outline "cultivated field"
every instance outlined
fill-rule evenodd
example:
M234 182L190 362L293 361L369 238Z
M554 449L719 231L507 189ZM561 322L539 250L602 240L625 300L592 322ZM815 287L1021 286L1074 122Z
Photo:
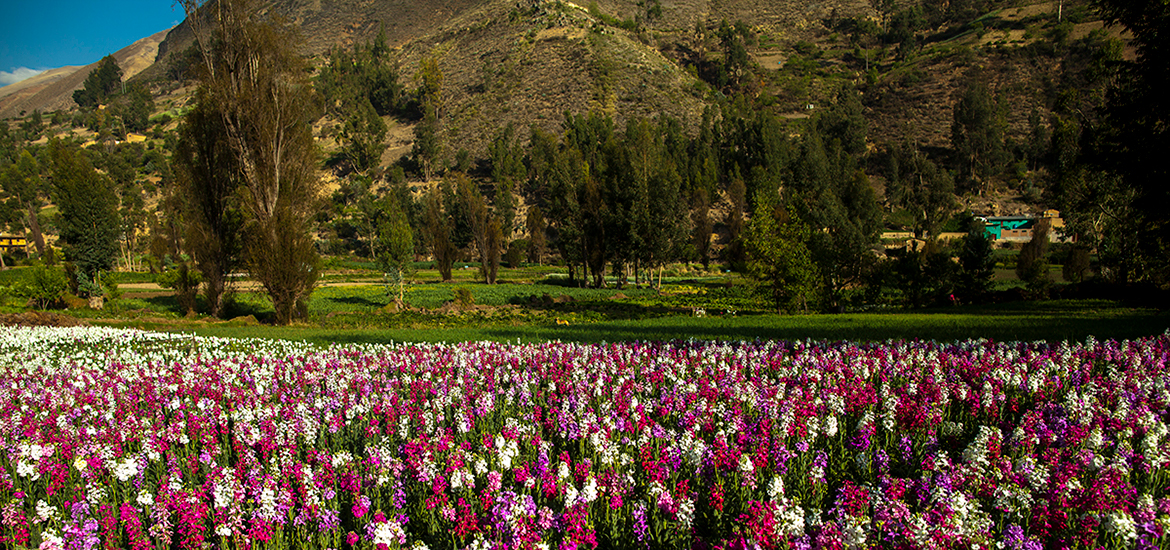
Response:
M49 548L778 548L787 547L1126 548L1163 546L1170 516L1167 490L1170 337L1050 344L892 340L873 344L773 341L523 345L491 343L319 346L275 340L231 340L97 328L9 328L0 330L0 382L8 397L0 414L6 451L0 457L0 501L5 502L1 535L8 546Z

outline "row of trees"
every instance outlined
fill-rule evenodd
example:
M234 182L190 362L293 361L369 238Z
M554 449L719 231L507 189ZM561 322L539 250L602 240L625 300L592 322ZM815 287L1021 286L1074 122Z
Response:
M539 259L547 249L556 251L576 282L600 286L615 278L619 284L647 282L669 262L723 260L742 269L748 259L743 230L758 194L781 193L784 201L802 205L796 213L810 228L806 244L817 267L817 282L831 303L866 277L881 226L881 209L859 162L864 157L866 126L857 94L845 90L834 106L805 124L787 122L741 98L707 112L696 136L686 132L679 121L667 118L630 120L622 130L605 114L566 114L561 132L552 134L534 126L523 140L512 126L502 129L489 146L487 177L478 184L461 171L453 170L433 190L415 200L397 178L381 193L368 177L357 175L333 196L334 236L350 251L378 256L390 249L381 230L389 212L402 212L409 221L416 254L434 257L441 272L449 278L451 264L462 251L481 262L484 280L491 283L504 250L520 248L507 242L519 234L530 259Z

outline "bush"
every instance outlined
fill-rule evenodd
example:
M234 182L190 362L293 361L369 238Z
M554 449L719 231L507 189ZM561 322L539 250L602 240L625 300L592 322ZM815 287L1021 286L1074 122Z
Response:
M28 299L37 309L45 309L58 306L69 287L68 281L64 273L58 270L41 265L37 265L27 269L24 278L17 283L15 291L18 296Z
M521 267L521 263L529 246L528 240L522 239L517 239L510 243L507 251L504 256L504 260L510 268L516 268Z
M1070 282L1077 283L1081 282L1087 278L1091 273L1090 252L1088 248L1082 245L1078 245L1069 249L1067 257L1062 263L1062 275L1065 280Z
M1047 251L1049 226L1046 220L1042 220L1035 225L1032 239L1022 247L1017 259L1016 272L1018 278L1026 283L1028 290L1037 296L1045 296L1051 283L1048 273Z
M460 307L469 307L475 304L474 297L470 289L463 287L458 287L453 290L455 303Z
M190 261L185 258L176 265L170 266L156 277L156 283L165 288L170 288L176 290L176 298L186 315L191 315L195 312L196 294L202 279L202 275L197 269L190 265Z

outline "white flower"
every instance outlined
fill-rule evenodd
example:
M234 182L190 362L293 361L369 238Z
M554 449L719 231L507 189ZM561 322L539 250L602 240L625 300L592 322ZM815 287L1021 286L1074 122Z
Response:
M583 502L590 503L597 499L598 493L598 489L596 481L593 477L589 477L585 485L582 489L582 493L581 498Z
M405 538L405 534L397 523L393 521L389 521L378 524L373 535L373 544L375 548L380 544L384 544L390 547L397 547L401 540Z
M693 522L694 518L695 508L693 500L689 498L682 498L678 504L678 511L677 516L678 520L685 530L689 530Z
M260 508L259 513L260 517L267 519L275 519L276 496L274 490L268 486L262 489L259 499L260 501Z
M144 489L140 491L136 498L137 503L144 507L151 507L154 503L154 499L151 493Z
M333 456L331 462L332 466L336 469L353 461L353 455L347 451L340 451Z
M37 469L37 464L32 462L27 462L22 458L17 461L17 468L16 468L18 476L30 478L33 481L37 481L40 477L39 472Z
M865 548L867 541L867 533L860 519L851 517L847 521L844 529L845 543L848 548Z
M747 454L741 454L738 467L739 470L744 473L750 473L754 470L754 466L750 458Z
M126 482L135 476L139 474L138 460L134 457L127 457L118 462L114 469L114 475L122 482Z
M566 487L565 498L566 505L569 506L575 505L578 501L578 492L573 484L569 483Z
M56 509L50 506L47 502L40 498L36 503L37 523L46 521L56 517Z
M225 508L236 499L229 481L225 479L215 484L214 489L213 488L214 504L214 508Z
M1114 534L1128 543L1131 544L1137 539L1136 524L1132 518L1126 512L1119 510L1112 510L1104 515L1104 523L1108 531Z
M784 495L784 490L783 479L779 476L774 476L768 486L768 495L771 500L777 500Z
M838 421L836 416L829 416L826 420L824 424L824 432L827 437L833 437L837 434L838 430Z
M47 530L41 533L42 541L37 550L64 550L64 542L62 538L51 531Z

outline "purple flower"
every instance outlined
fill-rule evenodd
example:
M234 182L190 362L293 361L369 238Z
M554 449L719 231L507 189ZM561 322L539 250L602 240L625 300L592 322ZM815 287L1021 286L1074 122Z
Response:
M1013 550L1043 550L1043 544L1037 540L1027 537L1021 526L1014 524L1010 524L1005 528L1003 541L1004 547Z

